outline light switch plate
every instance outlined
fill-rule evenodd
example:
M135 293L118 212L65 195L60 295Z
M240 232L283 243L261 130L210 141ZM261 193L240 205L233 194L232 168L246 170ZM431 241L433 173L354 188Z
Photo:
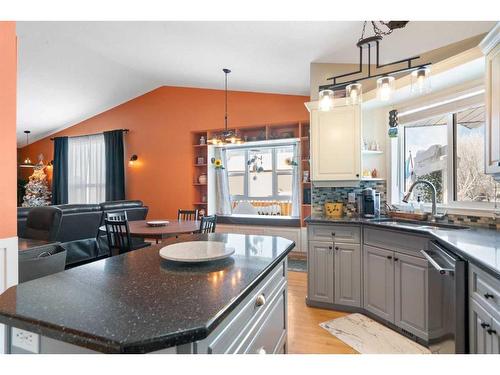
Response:
M348 202L351 203L355 203L356 198L356 194L353 192L349 193L348 194Z
M11 345L29 352L32 353L39 353L39 343L40 339L38 334L16 328L13 327L11 333Z

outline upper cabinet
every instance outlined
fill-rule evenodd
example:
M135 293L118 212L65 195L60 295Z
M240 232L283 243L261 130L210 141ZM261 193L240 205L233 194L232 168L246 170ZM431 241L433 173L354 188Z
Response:
M485 142L486 146L485 159L485 167L486 173L494 175L495 179L500 180L500 23L497 23L493 30L487 35L480 45L486 57L485 84L486 118L486 137Z
M310 153L311 161L311 181L351 181L360 179L361 171L361 115L359 106L338 106L329 111L321 111L317 109L317 102L306 103L306 105L310 112L310 126L311 148Z

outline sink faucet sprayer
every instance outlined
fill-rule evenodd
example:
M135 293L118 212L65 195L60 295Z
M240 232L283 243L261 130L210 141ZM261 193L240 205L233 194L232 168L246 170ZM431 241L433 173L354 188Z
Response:
M421 184L427 185L430 188L431 192L432 203L431 216L431 221L434 222L438 219L442 218L446 215L446 211L444 214L438 215L437 212L436 197L437 195L435 186L430 182L426 180L416 180L410 187L407 193L404 195L403 200L404 203L408 203L408 201L413 190L416 185Z

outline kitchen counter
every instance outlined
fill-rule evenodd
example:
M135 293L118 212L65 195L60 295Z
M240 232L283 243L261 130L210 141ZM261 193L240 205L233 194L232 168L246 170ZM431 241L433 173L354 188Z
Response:
M410 228L407 226L390 224L376 219L360 218L355 217L351 218L346 217L340 218L330 218L320 215L313 215L305 219L305 223L316 224L355 224L378 227L386 229L401 230L416 233L428 235L442 245L475 264L495 277L500 279L500 231L489 229L471 227L467 229L453 229L441 228L437 229L417 228Z
M135 352L144 353L205 339L286 256L295 245L292 241L280 237L231 234L200 234L179 237L157 245L99 261L12 287L0 295L0 323L30 331L60 341L97 351L112 353ZM158 254L159 249L169 243L191 240L207 240L222 241L235 248L235 254L226 260L198 265L181 265L162 260Z

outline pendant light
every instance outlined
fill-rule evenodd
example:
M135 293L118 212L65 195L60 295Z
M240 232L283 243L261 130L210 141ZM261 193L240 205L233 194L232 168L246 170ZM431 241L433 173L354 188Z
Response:
M20 164L19 167L24 168L33 168L34 166L34 165L28 156L27 156L23 162L23 163ZM29 134L32 133L28 130L23 131L26 135L26 146L30 145L29 144Z
M378 79L377 80L377 98L382 101L389 101L392 97L393 92L394 90L395 82L395 78L392 76L384 76Z
M420 59L419 55L387 63L380 63L380 46L384 36L389 35L395 30L404 28L409 21L364 21L361 35L356 44L359 51L359 67L355 70L348 73L344 73L327 78L331 83L319 86L319 110L330 110L333 106L333 92L341 92L345 90L347 105L357 104L361 102L362 87L360 82L377 78L377 99L384 101L390 100L394 92L395 76L411 73L412 85L412 91L420 94L430 92L430 62L416 65L415 61ZM365 33L370 24L373 31L372 35ZM368 56L368 62L364 61L364 56ZM383 73L378 73L380 68L383 68Z
M239 144L243 143L241 137L239 137L236 131L230 130L228 128L228 120L227 99L228 91L227 87L228 75L232 71L224 67L223 71L225 75L225 106L224 127L224 131L219 135L214 135L208 142L213 145L218 146L222 146L225 144Z
M319 110L322 111L329 111L333 108L334 104L334 91L329 89L326 89L319 92Z
M424 94L430 92L431 87L430 86L430 67L423 67L416 70L411 73L411 92L418 94Z
M362 101L362 87L361 83L354 83L347 86L346 87L346 104L349 105L356 105L361 103Z

